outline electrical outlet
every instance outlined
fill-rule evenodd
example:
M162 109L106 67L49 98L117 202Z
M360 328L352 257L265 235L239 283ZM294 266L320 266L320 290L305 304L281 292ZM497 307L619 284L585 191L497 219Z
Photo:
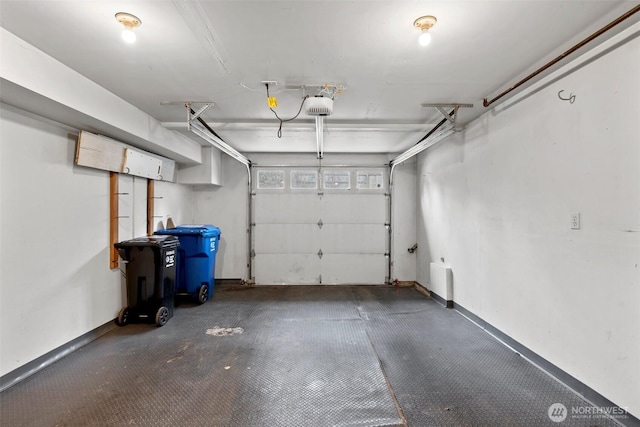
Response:
M580 229L580 213L574 213L572 214L571 215L571 229Z

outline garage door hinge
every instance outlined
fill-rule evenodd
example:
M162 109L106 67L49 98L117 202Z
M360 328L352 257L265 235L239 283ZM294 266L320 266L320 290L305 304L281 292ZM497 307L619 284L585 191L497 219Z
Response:
M317 254L320 259L322 259L323 253L321 249L320 249Z
M320 229L322 229L323 223L321 219L320 219L317 224Z
M251 258L255 258L256 255L255 250L252 249L250 254Z
M389 256L390 258L390 254L391 253L388 252L384 253L384 256L388 258Z

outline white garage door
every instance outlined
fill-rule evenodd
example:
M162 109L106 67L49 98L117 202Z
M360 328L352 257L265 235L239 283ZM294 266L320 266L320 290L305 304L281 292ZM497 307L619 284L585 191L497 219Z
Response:
M256 284L382 284L386 282L388 243L388 201L385 189L385 169L344 168L323 170L295 168L283 169L257 169L254 181L253 224L253 265Z

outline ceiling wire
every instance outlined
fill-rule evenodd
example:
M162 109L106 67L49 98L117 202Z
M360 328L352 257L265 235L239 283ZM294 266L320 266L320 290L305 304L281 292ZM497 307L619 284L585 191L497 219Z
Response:
M282 130L283 122L288 122L293 120L297 118L300 114L302 110L304 103L309 96L310 95L305 95L302 99L298 112L292 117L288 119L281 119L275 110L271 107L268 107L279 121L279 126L277 134L278 138L282 138ZM269 84L265 84L267 96L267 98L270 98Z
M248 86L241 82L241 83L238 84L243 88L253 92L263 93L261 89L255 89ZM284 88L277 91L271 91L271 94L276 94L287 91L294 91L299 90L296 88Z
M256 92L262 93L262 90L254 89L249 87L243 83L242 82L238 85L246 89L251 91Z
M339 85L331 85L327 83L325 83L321 90L318 93L318 95L326 94L333 100L337 94L341 94L343 89L343 86Z
M226 60L229 56L226 50L207 15L207 14L200 2L196 2L189 0L171 0L174 6L203 48L215 62L223 70L225 74L230 74L230 71L226 64Z

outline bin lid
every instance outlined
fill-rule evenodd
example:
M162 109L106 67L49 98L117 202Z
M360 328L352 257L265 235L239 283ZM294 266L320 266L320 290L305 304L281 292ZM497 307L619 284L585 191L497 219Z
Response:
M210 237L217 236L221 235L221 231L218 227L211 225L180 225L175 228L171 229L165 229L156 231L155 234L164 235L172 235L176 236L185 235L199 235L205 237Z
M154 235L150 236L143 236L113 244L118 249L128 247L155 246L153 247L168 248L177 247L179 244L179 240L176 236L164 235Z

